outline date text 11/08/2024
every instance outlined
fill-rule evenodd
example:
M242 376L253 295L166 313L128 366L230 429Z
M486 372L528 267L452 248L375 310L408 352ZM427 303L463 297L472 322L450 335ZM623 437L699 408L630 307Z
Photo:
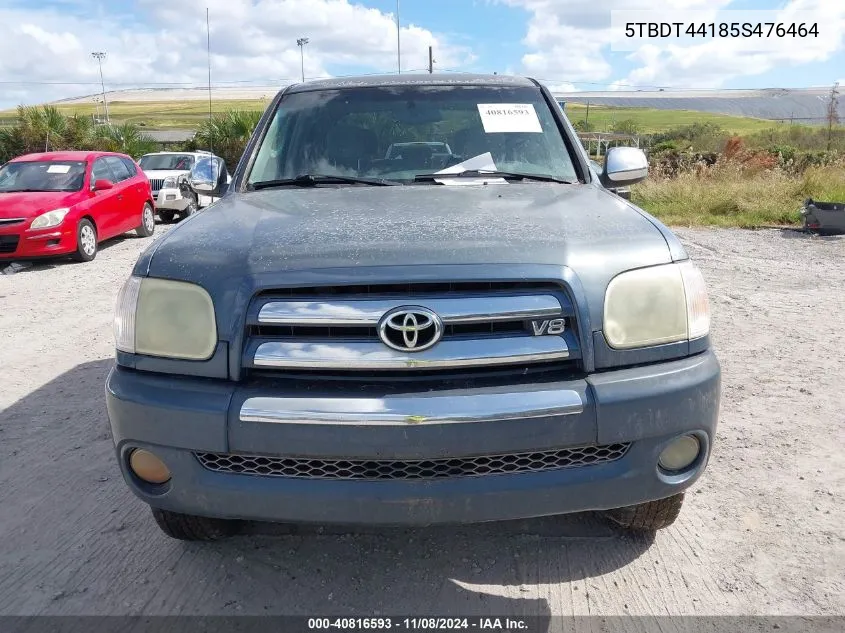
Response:
M531 618L491 617L474 617L470 618L425 616L427 617L401 617L397 618L383 617L361 618L308 618L307 625L308 630L313 631L328 630L357 631L399 630L418 631L474 630L497 632L504 631L520 631L527 633L541 630L532 626Z

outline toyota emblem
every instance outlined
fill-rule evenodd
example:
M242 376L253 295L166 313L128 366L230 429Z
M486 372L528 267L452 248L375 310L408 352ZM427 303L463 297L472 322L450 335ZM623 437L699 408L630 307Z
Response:
M440 341L443 333L443 323L436 313L426 308L417 306L400 306L389 311L383 315L378 324L378 334L383 343L394 350L405 352L419 352L430 348Z

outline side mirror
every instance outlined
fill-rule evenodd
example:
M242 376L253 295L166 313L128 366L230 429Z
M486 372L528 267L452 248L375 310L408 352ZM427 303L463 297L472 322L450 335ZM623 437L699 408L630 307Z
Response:
M616 188L628 186L642 181L648 176L648 159L642 150L631 147L616 147L609 149L605 157L604 167L600 179L605 188Z
M195 194L215 197L222 195L227 190L228 174L224 161L217 157L209 157L207 158L201 158L191 170L188 182L191 189Z
M113 188L114 184L110 181L106 179L100 179L95 181L93 187L92 191L98 191L109 190Z

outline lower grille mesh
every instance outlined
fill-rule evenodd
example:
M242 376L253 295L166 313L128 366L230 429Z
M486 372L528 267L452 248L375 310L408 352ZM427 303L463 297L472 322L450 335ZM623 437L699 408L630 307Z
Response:
M340 460L215 453L195 453L198 460L208 470L228 473L310 479L387 480L437 479L556 470L611 462L620 459L630 447L629 442L602 446L589 446L545 451L457 458L446 458L422 460Z
M0 236L0 253L13 253L17 249L20 237L21 236L15 235L11 235L7 236Z

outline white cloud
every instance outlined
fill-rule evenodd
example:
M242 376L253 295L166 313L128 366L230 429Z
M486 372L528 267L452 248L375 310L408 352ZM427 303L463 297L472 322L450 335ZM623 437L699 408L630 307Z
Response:
M551 92L555 93L559 93L576 92L579 90L573 84L564 82L565 83L547 83L546 85Z
M782 10L780 18L787 22L790 15L797 11L811 11L818 16L823 33L820 38L805 38L795 45L784 44L778 48L761 52L745 52L742 40L711 40L695 46L669 45L660 50L639 51L630 58L641 63L640 67L631 72L625 81L630 84L654 84L688 88L699 87L721 87L730 78L760 74L775 68L822 62L842 52L845 41L845 4L838 0L792 0Z
M103 69L108 89L157 82L177 82L203 85L207 79L206 56L205 5L210 9L213 82L249 81L271 83L294 80L300 76L300 51L295 40L307 36L311 41L305 46L305 73L307 77L327 76L332 72L394 72L396 67L396 37L395 16L347 0L206 0L200 9L190 0L136 0L135 15L110 15L97 12L93 1L76 3L91 10L65 13L33 3L29 9L0 9L0 23L6 27L0 46L0 75L5 81L50 82L91 82L87 85L42 85L6 84L0 98L0 108L100 91L97 65L90 55L95 49L109 52ZM423 69L427 64L428 45L434 45L440 67L462 66L475 60L468 47L451 43L447 38L415 24L401 25L402 70Z
M523 43L531 50L522 57L523 72L552 81L567 82L601 82L611 77L612 69L604 54L614 37L619 37L611 29L611 11L622 10L649 9L652 3L641 0L608 0L598 3L593 0L570 0L564 3L557 0L498 0L508 5L522 7L530 13L528 28ZM663 3L668 7L704 9L725 4L731 0L669 0Z
M819 16L819 23L824 32L820 38L804 38L796 45L785 44L776 50L754 53L744 52L742 40L721 39L696 45L681 45L668 41L658 46L656 39L626 57L637 65L625 78L613 77L612 68L606 57L611 43L623 36L610 28L612 10L655 10L654 3L641 0L609 0L599 3L592 0L497 0L510 5L524 7L530 14L529 25L523 42L530 50L521 58L524 72L554 82L596 83L598 89L625 89L631 86L658 86L710 88L723 86L730 78L760 74L774 68L824 61L842 52L845 41L845 3L840 0L789 0L781 9L784 20L797 11L811 11ZM661 10L684 9L716 13L720 9L731 8L732 0L669 0L661 3Z

